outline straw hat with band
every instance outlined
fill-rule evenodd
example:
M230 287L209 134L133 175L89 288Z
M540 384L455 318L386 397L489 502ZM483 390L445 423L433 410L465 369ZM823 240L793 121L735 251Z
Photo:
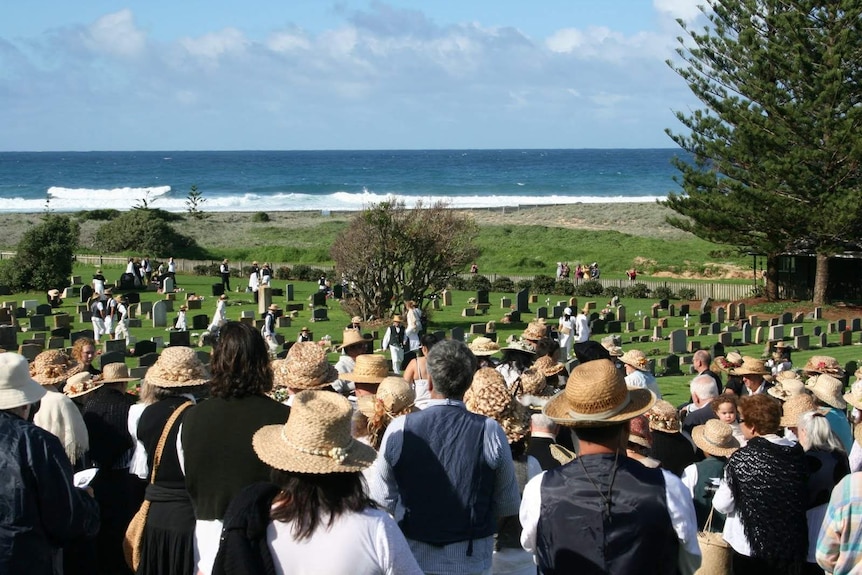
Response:
M522 339L537 341L546 337L547 331L547 325L541 321L533 321L528 324L522 334Z
M55 349L53 350L47 350L38 354L33 361L29 369L31 377L40 384L47 386L60 384L66 380L71 376L82 371L83 367L67 356L64 352Z
M767 390L768 394L782 401L786 401L790 398L807 392L804 382L800 379L793 377L787 377L781 378L780 375L787 372L780 372L776 379L777 383L771 388Z
M847 407L847 403L842 395L843 385L842 381L830 375L825 374L821 374L808 380L805 385L806 387L816 398L834 408L844 411Z
M362 354L356 357L353 371L341 375L340 378L359 383L366 383L379 384L389 375L388 362L384 356L371 354Z
M730 361L727 357L723 356L717 356L713 361L710 367L711 371L715 372L720 371L731 374L732 370L741 365L741 355L739 361L737 362Z
M358 329L348 329L343 332L343 343L336 348L340 351L343 350L354 345L362 344L366 344L366 341Z
M549 356L541 356L533 363L532 367L540 372L547 377L551 377L560 373L565 369L565 365L554 360Z
M634 349L626 352L620 357L620 361L632 367L641 371L649 371L649 364L646 355L640 350Z
M35 403L44 397L47 392L41 385L30 376L28 363L25 357L16 353L6 352L0 354L0 409L12 409Z
M649 425L652 430L668 433L678 433L682 430L678 411L673 405L664 400L658 400L648 412L646 415L649 420Z
M118 383L124 383L132 381L140 378L130 377L128 368L125 363L115 362L104 365L102 368L101 384Z
M318 389L325 387L340 377L333 365L328 363L325 351L320 345L312 342L301 342L293 345L289 350L281 369L283 373L279 380L280 385L296 390Z
M481 336L474 339L468 346L472 353L476 356L490 356L500 351L500 346L494 341L489 338Z
M148 385L164 388L192 387L206 384L209 380L209 375L203 363L192 348L183 346L171 346L164 349L156 361L147 371L144 379Z
M805 394L792 397L785 402L782 407L783 411L780 421L780 426L785 428L790 427L797 427L799 418L803 413L817 411L818 407L812 396Z
M830 356L811 356L802 369L803 373L807 375L826 374L839 378L843 378L845 371L835 358Z
M543 409L543 413L558 424L569 427L597 427L614 425L625 422L648 411L654 404L656 399L653 393L646 389L636 388L628 388L623 377L610 360L599 359L578 365L571 373L563 392L550 399Z
M733 375L743 376L741 375L761 375L763 376L771 374L771 370L765 366L765 364L763 360L747 356L743 356L741 365L732 369L730 373Z
M95 377L88 372L81 372L67 379L63 392L68 398L76 398L89 393L101 387L103 383L98 376Z
M282 309L276 304L271 304L267 309L270 311L279 311Z
M391 417L395 417L408 409L415 411L414 403L416 396L415 392L410 384L400 376L387 376L379 385L376 394L369 396L361 396L357 398L357 408L365 415L370 418L374 416L377 406L380 405L384 413Z
M284 425L266 425L255 433L252 439L253 449L261 461L276 469L298 473L319 474L354 472L362 471L371 465L376 457L376 451L370 446L355 440L350 433L353 410L349 401L338 394L320 390L305 390L294 396L290 417Z
M843 396L846 402L857 409L862 409L862 380L856 380L851 386L850 390ZM856 428L862 427L858 424Z
M692 431L692 439L697 447L698 447L706 454L718 457L728 457L736 451L740 446L738 441L733 435L733 430L730 425L717 419L710 419L705 424L694 427Z

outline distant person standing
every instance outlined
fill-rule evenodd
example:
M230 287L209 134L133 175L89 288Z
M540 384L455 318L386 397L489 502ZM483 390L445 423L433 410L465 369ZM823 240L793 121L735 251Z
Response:
M94 275L92 281L92 285L94 292L100 296L104 296L106 285L106 277L102 274L102 270L98 269Z
M115 299L117 303L116 310L116 325L114 333L114 339L124 339L127 345L129 344L128 319L128 309L123 297L118 295Z
M476 262L475 262L471 265L470 269L470 273L473 274L478 274L479 270L479 268Z
M149 255L144 257L141 263L141 268L147 285L151 282L153 270Z
M176 277L176 263L173 257L170 257L168 262L167 271L168 275L173 281L175 288L177 284Z
M587 342L589 342L591 331L587 314L589 311L586 306L581 310L580 310L574 321L575 331L575 335L573 343L576 354L579 348L582 349Z
M404 359L405 348L408 346L408 338L405 327L401 323L401 315L394 315L392 318L392 324L386 331L382 343L383 350L389 348L392 365L392 371L396 374L401 374L401 365Z
M584 278L585 274L583 266L579 263L576 268L576 280L579 285Z
M224 293L230 292L230 270L228 262L228 259L224 259L219 268L223 290Z
M101 335L109 333L108 332L105 327L105 306L102 302L99 294L94 292L94 293L90 300L89 310L91 314L91 321L93 326L94 338L96 341L100 340Z

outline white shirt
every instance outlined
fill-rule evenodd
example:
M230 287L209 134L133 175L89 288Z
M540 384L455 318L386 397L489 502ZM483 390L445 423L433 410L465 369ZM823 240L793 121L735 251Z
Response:
M630 387L644 388L649 390L655 394L657 399L661 399L662 395L655 378L652 374L640 370L636 370L625 376L626 385Z
M700 564L700 551L697 540L697 522L691 495L678 477L665 470L661 470L665 480L665 499L674 530L680 542L678 564L682 574L692 574ZM542 503L541 496L541 489L543 477L546 471L527 482L523 493L519 516L522 526L521 543L525 550L535 554L536 550L536 540Z
M575 321L576 335L574 343L583 343L589 340L590 334L589 320L585 314L581 313L576 316Z
M319 526L310 538L299 541L294 539L291 532L293 524L276 521L271 522L266 529L267 544L272 554L276 573L280 575L309 575L347 573L359 575L423 575L411 552L406 540L394 520L381 510L369 509L359 513L352 512L343 514L328 528L324 525Z

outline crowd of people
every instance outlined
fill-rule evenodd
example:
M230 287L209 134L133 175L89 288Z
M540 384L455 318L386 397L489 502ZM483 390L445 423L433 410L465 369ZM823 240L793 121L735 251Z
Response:
M862 425L862 380L843 393L846 373L834 358L814 355L802 367L734 353L712 359L703 349L694 354L689 403L678 407L664 400L643 352L585 338L570 309L555 332L541 320L529 323L521 335L503 343L479 336L468 344L425 334L417 307L409 303L387 331L386 347L413 354L405 366L375 352L357 317L346 327L335 366L317 342L294 342L284 358L274 360L264 333L247 324L225 320L207 366L190 347L167 347L147 372L136 398L125 391L132 380L124 363L94 367L95 341L78 339L69 357L59 350L44 351L31 364L15 353L0 353L0 468L9 488L0 492L0 573L207 574L276 573L695 573L703 561L697 532L719 533L728 545L733 574L851 573L861 561Z

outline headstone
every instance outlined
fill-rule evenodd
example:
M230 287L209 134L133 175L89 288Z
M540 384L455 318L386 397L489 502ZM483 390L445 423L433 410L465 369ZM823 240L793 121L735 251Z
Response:
M661 359L661 365L663 369L665 375L672 375L680 373L680 360L679 355L671 354Z
M476 295L476 300L478 304L489 304L489 292L486 290L477 290Z
M0 324L12 324L12 314L10 309L5 307L0 307Z
M862 331L862 318L856 317L855 317L851 319L851 328L850 326L851 331L857 332L858 331Z
M781 318L779 317L772 317L774 318L770 318L767 324L769 327L781 324Z
M517 310L514 310L508 314L509 318L512 323L520 323L521 321L521 312Z
M63 349L65 346L65 338L53 336L48 339L48 343L47 348L50 349Z
M56 328L51 330L51 337L58 337L62 339L68 339L71 333L71 328L67 326L67 327Z
M813 316L815 320L821 320L823 317L823 311L822 307L819 307L819 306L814 308Z
M502 297L501 300L501 309L507 309L511 308L512 304L512 299L508 297Z
M796 323L803 323L805 319L805 312L797 312L793 317L793 322Z
M698 322L701 324L708 324L712 323L712 319L711 314L712 313L706 312L699 314L699 318Z
M530 294L529 299L529 303L538 303L538 295L534 294Z
M693 353L701 349L701 342L696 340L692 340L688 342L686 351L689 353Z
M659 318L658 322L658 326L662 328L668 328L669 324L669 321L667 317L662 317L664 318Z
M700 306L701 313L707 313L711 312L712 308L712 298L707 297L702 299Z
M828 337L826 333L821 333L818 340L819 346L819 347L824 348L828 347Z
M60 328L69 327L71 324L71 315L64 313L52 316L54 328Z
M838 326L837 322L829 322L827 326L827 333L832 334L838 333Z
M743 345L751 343L752 339L752 328L751 324L746 322L743 325L741 329L741 340Z
M167 319L168 305L165 300L159 300L154 303L151 314L154 328L161 327L167 327Z
M784 336L784 325L776 325L774 326L770 326L769 330L768 339L774 341L778 341L783 340Z
M102 342L103 350L103 354L107 354L113 352L125 352L126 344L124 339L119 339L115 340L106 340Z
M669 337L669 353L678 354L686 353L686 334L684 330L677 329L670 332Z
M670 304L667 309L668 309L668 315L672 317L676 316L676 308L675 304Z
M539 319L547 319L548 317L548 311L547 307L542 306L542 307L537 308L536 317Z
M83 285L80 290L80 294L79 303L85 303L89 302L89 300L93 293L93 288L89 285Z
M149 317L152 311L153 303L152 301L143 301L137 304L139 311L139 315Z
M207 314L198 314L193 316L192 317L192 330L205 330L209 325L209 319Z
M587 301L585 305L585 310L595 310L597 309L597 305L595 301Z
M165 339L161 336L153 336L153 337L149 339L154 343L156 344L157 349L161 349L165 347L164 340Z
M816 336L820 336L823 332L822 326L817 325L813 327L813 335Z
M710 350L710 354L713 358L725 355L725 349L723 343L717 342L711 346Z
M684 316L690 314L690 304L686 303L682 304L680 304L679 309L679 314L680 316Z
M340 283L336 283L333 287L333 296L336 300L340 300L343 299L343 287Z
M30 343L25 343L18 346L18 353L26 358L28 362L32 362L35 358L38 355L44 350L44 346L40 344ZM15 349L13 348L4 348L7 349Z
M702 325L697 331L697 335L698 335L702 337L706 335L709 335L709 326L707 325Z
M474 323L470 325L470 335L484 335L485 331L485 327L486 327L484 323Z
M521 313L529 313L529 295L528 290L520 290L516 295L516 310Z
M452 304L452 293L448 290L444 290L441 295L442 295L443 305L446 306L451 306Z
M609 333L620 333L622 330L622 324L618 320L606 321L606 331Z
M0 327L0 348L4 349L8 351L14 350L17 346L17 329L13 326L4 325Z
M553 307L552 313L552 317L555 318L559 318L563 316L563 314L564 306L558 306L560 305Z
M475 308L473 307L463 308L461 315L461 317L471 317L475 316Z
M661 310L660 304L656 303L651 306L651 317L654 318L658 318L659 316L660 308Z
M840 332L839 337L839 341L840 345L845 346L852 344L852 331L845 330Z
M791 313L789 312L785 312L780 315L779 323L785 325L789 324L793 322L793 317Z
M23 300L20 307L26 310L31 310L35 311L39 304L39 300Z
M190 299L192 300L187 300L186 305L188 310L202 310L202 299Z
M627 321L626 312L626 307L623 305L619 305L616 309L616 319L620 321L621 322L625 322Z
M636 331L635 324L635 322L629 321L630 322L625 322L625 332L627 333L631 333Z
M136 343L134 350L134 355L140 357L148 354L155 353L157 348L155 342L148 340L143 340Z
M590 329L592 334L601 334L605 333L606 325L606 321L601 319L596 319L590 322Z
M69 339L70 341L70 345L74 345L75 341L83 337L91 339L95 339L93 331L94 330L88 329L86 330L82 330L70 333Z
M717 322L714 322L710 324L710 334L712 335L716 335L720 333L721 331L721 324Z
M286 328L291 327L292 321L289 316L277 316L276 319L276 328Z
M641 329L643 330L647 330L651 329L651 318L648 316L644 316L642 319L642 324Z
M190 331L170 331L169 334L169 346L181 346L190 347Z
M808 335L800 335L794 338L794 349L799 350L808 350L810 347L810 341Z
M804 327L802 326L791 326L789 336L794 338L804 334Z
M718 307L716 311L716 321L721 324L725 323L726 321L726 311L725 307Z
M662 328L658 325L653 328L653 333L652 337L653 341L659 341L663 339L663 335Z
M114 352L104 353L99 356L100 369L104 369L106 365L113 363L125 363L125 351L112 351ZM121 341L125 344L124 340L119 340Z
M174 280L169 277L164 279L163 284L163 293L173 293L175 288L174 284Z
M294 285L289 283L287 284L286 285L286 301L290 302L295 300L294 299Z
M659 301L659 305L661 309L667 310L670 304L670 303L668 299L663 299Z
M733 321L737 320L739 318L738 314L738 310L736 304L732 303L728 303L725 308L726 310L726 316L728 320Z
M435 298L431 300L431 308L434 310L439 311L441 308L441 302L440 298Z
M261 314L265 314L272 303L272 292L271 287L263 285L259 288L257 302L258 312ZM313 298L313 305L316 306L321 305L326 306L326 293L319 291L314 293ZM317 301L321 296L323 301L322 304Z
M754 334L754 344L763 344L766 338L765 327L760 326L755 329Z
M578 308L578 301L577 297L570 297L568 301L568 306L572 308L572 310L577 310Z
M732 345L733 341L733 333L729 332L720 332L718 340L723 346L728 346Z
M49 316L53 314L53 308L48 304L41 304L36 307L35 312L38 315Z
M463 342L465 339L465 333L463 327L457 326L450 329L450 338L455 341L459 341Z
M312 321L316 322L323 321L329 321L328 314L328 310L325 306L320 308L313 309L312 317Z
M41 331L46 329L46 319L44 315L33 315L29 317L29 329L32 331Z
M842 318L837 321L837 328L838 332L842 332L846 331L847 327L847 320Z

